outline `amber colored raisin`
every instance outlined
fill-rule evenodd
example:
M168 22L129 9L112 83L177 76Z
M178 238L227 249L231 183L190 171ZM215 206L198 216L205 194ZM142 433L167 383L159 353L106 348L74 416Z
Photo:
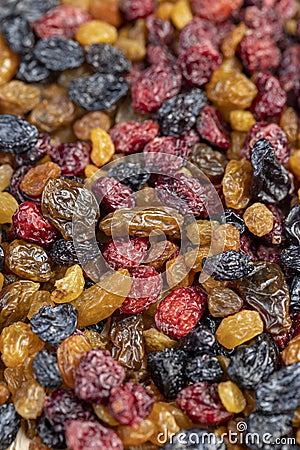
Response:
M19 63L19 58L6 44L2 36L0 34L0 50L1 48L0 55L0 86L8 82L13 78L17 71Z
M160 434L158 433L163 433L165 437L168 441L172 438L170 436L175 434L181 429L177 423L174 416L169 408L169 404L165 402L155 402L152 410L147 419L154 423L156 427L156 432L151 436L149 440L153 443L157 445L162 446L159 438Z
M153 244L150 249L146 257L143 261L143 263L153 267L155 270L160 270L166 262L168 260L174 256L178 251L178 247L175 243L168 241L158 242Z
M90 0L62 0L61 3L63 5L68 5L80 8L86 11L90 10L89 9L90 4Z
M105 423L111 426L115 426L119 425L119 422L115 420L113 416L110 413L107 406L106 406L102 404L93 404L93 409L98 418Z
M85 337L81 335L73 335L64 340L58 347L57 352L57 357L58 365L64 381L67 386L74 389L75 385L75 374L80 362L81 357L92 348L91 346Z
M46 395L44 388L35 380L28 380L21 385L19 389L15 392L14 397L14 405L17 411L23 418L28 419L35 419L41 414L43 410L44 402Z
M6 403L10 396L10 392L6 384L5 384L1 382L0 385L0 406Z
M292 155L289 160L289 165L291 170L298 180L300 180L300 150L296 150Z
M238 160L242 159L241 151L242 149L247 136L247 132L242 132L234 131L230 133L230 147L227 152L227 158L230 159Z
M20 185L21 190L26 194L32 197L37 197L42 194L45 186L50 178L57 178L61 175L61 171L60 167L56 164L52 162L46 162L30 169L25 175Z
M288 365L300 362L300 335L297 335L297 336L290 340L287 347L286 347L282 353L282 357L284 364Z
M243 300L232 290L228 288L224 287L215 287L209 292L208 299L208 308L211 315L215 317L226 317L234 314L238 312L242 309L243 305Z
M222 22L227 19L229 15L240 8L242 4L242 0L220 0L217 2L212 2L209 0L192 0L192 7L196 15L213 22Z
M4 191L4 190L10 186L10 182L13 172L13 171L12 167L8 164L3 164L1 165L0 166L0 192Z
M255 203L247 208L243 216L244 221L249 231L255 235L260 237L265 235L272 231L274 223L274 218L272 213L264 204L260 203Z
M75 114L75 107L71 100L65 95L61 94L59 95L55 95L49 98L50 99L46 98L35 107L32 111L30 115L30 122L37 126L38 129L43 132L49 133L62 127L68 125L73 121Z
M106 113L99 111L93 111L95 112L90 112L86 114L81 118L74 122L73 126L73 130L76 137L81 140L89 140L91 136L91 131L96 128L99 128L105 131L109 130L111 123L110 117Z
M242 22L241 22L234 28L230 34L226 35L222 42L221 47L222 52L225 58L230 58L234 57L236 49L246 33L247 29L244 23Z
M187 267L195 272L200 272L202 269L202 263L203 259L210 255L210 247L208 246L204 246L202 247L197 248L199 249L194 249L186 253L185 254L185 262Z
M228 223L229 224L223 224L214 229L212 239L211 245L211 249L212 253L216 254L224 252L228 250L239 250L240 246L240 233L238 229L233 225Z
M256 122L251 112L250 111L238 110L232 110L230 113L230 121L232 129L237 131L244 132L248 132L252 125L254 125Z
M296 111L292 108L288 106L282 113L280 117L279 125L285 133L287 137L290 144L295 145L297 141L297 136L299 127L298 126L298 122L297 115Z
M219 222L215 221L202 220L198 220L195 222L193 222L187 226L186 231L187 236L192 243L196 245L200 245L202 246L209 245L211 242L214 230L219 226Z
M262 320L258 312L254 311L247 310L243 310L233 315L223 319L221 323L216 332L216 336L219 343L228 349L232 349L241 344L248 341L254 337L262 333L264 328Z
M86 178L90 178L94 176L98 171L99 169L98 167L92 164L88 164L85 168L84 173Z
M228 412L235 413L239 413L243 411L246 406L246 401L242 392L236 384L230 381L229 381L219 383L218 388L218 392L222 403Z
M228 208L239 209L245 208L249 202L251 198L250 191L251 184L253 171L251 163L243 159L239 161L231 160L226 167L225 173L224 177L222 181L223 192L225 199L226 205Z
M199 277L199 282L208 294L210 294L214 288L218 287L219 288L223 288L228 286L228 282L222 282L214 280L211 276L208 275L204 272L202 272Z
M109 162L113 155L114 155L115 149L114 145L108 133L104 130L100 128L96 128L91 130L90 138L92 143L92 150L90 156L91 160L96 166L100 167Z
M166 348L171 348L176 347L178 346L178 342L174 340L173 340L163 333L159 331L155 328L151 328L143 332L143 335L145 342L146 349L148 353L159 351L163 351Z
M116 27L120 26L122 22L121 14L119 8L119 4L120 0L90 0L89 11L93 17L93 18L101 20L110 24Z
M178 0L175 4L171 12L171 19L173 23L178 30L180 30L193 19L193 15L191 10L190 5L188 0Z
M193 284L194 278L194 272L189 270L189 269L186 265L185 258L182 254L181 256L175 258L171 260L166 262L166 277L168 285L172 289L176 289L189 286Z
M0 224L11 223L12 223L12 218L14 214L18 208L18 203L12 195L6 192L0 192Z
M74 300L80 296L84 289L85 281L81 267L78 265L73 265L67 269L64 277L60 279L55 282L55 290L51 294L51 300L56 303L65 303L70 302Z
M76 33L75 38L82 46L93 44L104 43L112 44L116 41L117 37L117 31L115 27L109 24L99 20L91 20L79 26Z
M119 426L116 431L125 446L139 446L147 442L156 431L156 427L154 422L146 418L146 419L142 421L134 427L130 426Z
M14 80L7 83L0 87L0 107L1 113L9 113L13 114L22 115L27 113L31 111L40 101L41 92L40 87L24 83L21 81Z
M36 314L37 314L41 307L46 306L55 306L54 302L51 299L51 295L49 291L41 290L35 292L29 296L31 304L30 307L29 311L26 318L30 319Z

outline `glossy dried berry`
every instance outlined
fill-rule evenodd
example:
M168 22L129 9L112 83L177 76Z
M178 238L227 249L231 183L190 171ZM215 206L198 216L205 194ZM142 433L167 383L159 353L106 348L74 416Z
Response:
M114 178L134 191L139 191L147 182L150 177L150 173L148 169L137 163L131 162L126 163L120 163L110 168L108 172L108 176Z
M89 111L107 110L125 96L129 87L127 83L124 79L113 74L107 74L97 73L97 74L90 76L73 80L68 89L68 93L71 100L76 104Z
M86 52L86 60L92 67L96 72L107 73L112 73L117 75L121 75L125 73L130 72L131 68L131 63L125 56L123 52L117 48L109 44L92 44L87 47Z
M148 361L147 366L153 381L165 398L169 400L174 400L179 392L187 383L184 372L187 360L187 354L182 350L173 348L169 349L168 348L162 351L150 353L148 356Z
M225 124L222 119L220 112L216 110L211 106L206 105L202 110L197 120L197 130L201 137L212 145L224 149L228 149L230 144L228 133Z
M55 264L66 266L70 266L78 263L78 259L76 251L74 245L73 241L67 241L63 239L58 239L60 240L56 240L49 251L50 256L52 260Z
M108 399L112 388L121 385L125 377L125 369L115 361L108 350L102 350L98 348L95 348L86 353L82 358L76 372L75 385L75 392L77 396L83 400L99 404L105 403Z
M75 331L77 324L77 310L70 304L64 304L53 307L51 306L45 306L40 309L39 312L30 319L31 330L44 341L51 345L56 346L60 344L63 340L71 335Z
M217 357L211 354L203 354L199 355L196 355L193 359L189 359L186 365L185 370L185 375L189 383L193 384L204 381L213 382L221 382L223 375L223 370Z
M150 120L147 120L140 123L131 121L127 122L123 122L114 126L110 131L110 135L113 142L115 146L116 153L121 153L130 154L138 152L142 150L148 142L149 142L157 136L159 129L158 125L154 122Z
M18 54L22 54L27 52L31 50L35 43L35 38L34 34L29 25L26 19L22 16L9 16L1 20L1 32L3 37L11 49Z
M190 157L190 161L198 167L210 180L215 181L220 180L224 174L225 168L228 162L225 156L220 152L213 149L207 145L203 143L199 143L194 146Z
M36 143L38 138L38 131L36 127L25 120L17 116L9 114L2 114L0 117L0 150L7 153L14 153L16 154L24 152L31 149Z
M288 238L293 244L300 245L300 207L299 205L295 205L289 212L288 214L284 220L284 228Z
M100 450L104 448L116 450L123 450L123 446L122 442L116 433L111 429L105 427L95 421L70 420L67 424L66 429L66 439L68 447L72 450Z
M49 153L53 161L58 164L62 171L62 175L74 175L76 176L81 174L89 163L90 159L90 145L87 143L79 141L75 143L68 143L60 144L54 147L52 147Z
M238 312L242 309L243 305L243 300L232 290L228 288L219 286L221 287L214 287L210 292L208 298L208 307L210 314L214 317L226 317L230 315L234 314Z
M125 15L126 20L131 21L149 16L154 10L155 6L154 0L143 0L145 1L137 0L121 0L120 4L120 8L121 12Z
M266 235L272 231L274 224L274 218L272 213L264 204L260 203L255 203L248 207L243 216L245 223L250 232L257 236L261 237Z
M286 105L287 100L287 96L285 92L280 83L278 78L270 73L266 72L260 72L254 79L254 83L258 89L258 93L252 103L251 107L251 111L257 121L263 121L269 119L277 119L284 109Z
M134 206L134 200L132 197L133 192L130 188L113 178L107 177L101 177L96 180L92 187L92 191L99 204L108 212L112 212L120 208L126 208Z
M63 381L61 375L60 371L58 367L56 354L47 349L43 349L35 357L33 363L33 368L34 374L36 378L40 385L48 389L56 389L60 387Z
M38 165L30 169L24 176L21 182L20 187L21 191L31 198L40 197L49 179L53 178L57 178L61 175L61 170L59 166L52 162L46 162L46 163Z
M20 427L20 419L21 419L19 415L16 411L12 403L7 403L0 406L0 446L1 450L5 450L12 444L15 439Z
M215 348L216 340L214 334L215 326L213 332L206 326L202 323L198 323L196 327L185 336L183 338L181 341L181 348L190 355L195 356L193 355L202 354L213 353Z
M212 276L215 280L220 281L233 281L243 277L250 273L252 269L250 257L244 252L240 251L229 250L223 253L205 258L203 264L205 272Z
M35 57L42 63L50 70L55 71L62 71L73 68L78 67L83 63L84 59L84 52L82 48L79 44L72 40L65 39L60 37L51 37L53 38L39 40L35 48L34 53Z
M299 272L300 270L300 247L295 245L290 245L290 246L283 249L281 253L280 258L281 262L284 266L297 271Z
M201 318L204 312L206 306L207 296L204 290L200 287L185 287L183 288L175 289L160 302L157 308L155 316L155 321L158 329L172 337L181 338L188 334L196 325Z

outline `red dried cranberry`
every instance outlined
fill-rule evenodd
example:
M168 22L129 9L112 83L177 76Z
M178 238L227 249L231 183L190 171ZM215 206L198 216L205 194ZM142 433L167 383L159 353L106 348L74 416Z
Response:
M146 144L156 137L158 133L159 129L159 125L151 120L147 120L141 123L132 121L119 123L110 131L110 135L114 143L116 152L121 153L129 154L138 152L142 150Z
M222 42L224 38L228 35L232 33L235 27L234 23L230 20L226 20L225 22L221 22L216 24L217 31L220 41ZM235 11L235 13L237 17L237 22L241 21L239 18L240 14L240 10ZM233 16L232 19L234 20Z
M49 153L53 161L59 165L62 170L62 174L67 175L74 175L76 176L81 174L90 161L89 156L91 148L88 143L78 141L73 143L65 143L54 146L56 147L51 148Z
M255 30L256 37L263 38L267 35L277 41L282 37L283 31L283 23L277 15L276 11L272 8L268 8L266 7L260 8L256 6L250 6L245 9L244 14L244 22L249 29Z
M273 335L273 338L280 350L283 350L287 345L291 338L290 332L285 332L278 335Z
M297 0L276 0L274 5L276 13L282 22L287 21L285 20L292 19L296 15L298 7Z
M127 314L137 314L149 308L149 306L157 301L161 293L162 287L162 277L153 267L147 266L143 266L132 269L131 273L132 279L132 286L128 296L125 300L120 309L121 312Z
M136 80L131 89L133 108L140 112L155 112L164 102L166 100L178 94L181 86L181 76L177 68L167 65L163 65L151 66L142 72L139 78Z
M146 21L146 25L148 30L148 42L152 44L159 45L169 45L173 42L174 36L174 29L172 26L170 21L168 21L156 18L153 16L149 16Z
M198 43L200 43L204 40L209 40L217 49L220 43L220 38L214 25L208 21L194 16L193 20L183 27L180 33L179 38L179 52Z
M176 63L176 59L174 55L172 54L168 48L169 47L159 45L149 44L147 47L147 58L149 63L151 64L158 65L160 64L173 65Z
M192 7L196 15L213 22L221 22L227 19L232 12L236 9L238 9L242 6L243 0L220 0L216 1L206 0L192 0Z
M197 132L193 129L192 129L182 136L181 137L183 141L187 146L189 148L191 148L200 141L200 137Z
M143 386L129 382L121 386L115 387L111 390L108 407L111 414L121 425L135 426L148 416L151 411L154 401L154 397L152 393L144 388Z
M257 71L263 71L277 68L280 62L281 56L280 50L276 45L275 41L271 38L267 36L260 38L254 32L253 34L245 36L241 42L239 47L239 51L243 64L250 74L252 74Z
M110 450L123 450L123 446L122 442L116 433L112 429L104 427L99 423L95 421L86 421L72 420L67 422L66 431L66 440L69 450L101 450L105 449Z
M37 21L33 23L33 28L38 37L45 39L57 36L59 37L72 38L75 34L79 26L87 21L91 20L90 14L80 8L67 5L62 5L52 9L43 16Z
M138 267L143 261L146 256L148 250L149 244L148 238L135 238L128 241L119 239L120 240L113 240L106 244L103 249L102 254L106 261L112 268L116 270L122 268L126 268L128 269Z
M205 310L207 301L207 293L199 286L177 288L164 298L158 305L155 315L155 321L157 328L172 337L180 339L187 335L196 325L201 318Z
M204 425L216 425L231 420L235 416L227 411L222 404L218 394L218 385L215 383L211 384L208 382L200 382L185 388L179 392L176 402L194 423L200 423Z
M260 245L257 250L257 259L260 261L267 261L271 263L280 264L280 259L281 249L277 247L271 247L263 245Z
M201 111L197 121L197 130L201 137L206 140L213 145L224 149L228 149L230 144L229 136L227 131L226 126L219 111L217 111L214 107L206 105Z
M134 206L134 199L131 197L133 193L132 189L126 186L113 178L107 177L102 177L97 179L93 185L92 191L100 205L107 211L110 212L114 211L119 208L130 207Z
M125 369L115 361L108 350L103 350L99 348L95 348L84 354L80 361L79 367L76 371L75 384L75 392L78 397L85 401L100 404L105 403L108 399L112 388L121 385L125 378Z
M250 257L252 261L256 261L257 259L257 258L252 247L252 244L251 239L249 235L245 233L243 233L240 237L240 251L244 252L245 253Z
M280 245L285 242L286 236L285 238L285 233L283 223L283 215L280 209L274 205L266 205L268 209L272 212L274 221L273 229L267 234L262 237L262 240L271 246L278 245Z
M73 390L68 389L66 390L61 389L53 392L46 397L44 404L44 409L46 417L54 428L57 433L64 431L66 425L69 420L81 420L79 421L90 420L94 418L93 414L87 405L77 398Z
M154 0L121 0L120 5L120 9L124 15L127 21L133 21L140 18L144 18L148 16L153 13L155 8L155 4Z
M25 152L15 155L15 163L17 167L28 165L34 165L38 161L43 158L46 154L50 152L51 148L50 140L50 136L44 134L40 134L37 141L33 148Z
M241 156L246 159L250 160L251 152L254 145L258 140L265 138L272 144L274 148L275 154L280 163L283 164L287 162L290 154L290 146L287 138L285 133L278 125L274 123L262 122L258 122L251 127L249 131L243 147L241 151Z
M156 170L160 173L168 173L171 171L175 171L181 168L184 164L187 159L190 152L190 149L184 140L180 138L172 137L157 137L145 146L144 151L145 159L147 167L154 171Z
M21 204L13 217L12 221L15 234L19 239L23 239L29 242L38 244L39 245L47 247L52 245L59 235L56 229L51 224L42 214L40 206L28 201Z
M181 51L178 60L178 64L183 76L188 83L195 86L201 86L208 82L212 74L219 66L221 62L221 58L217 49L208 40L204 40L200 43L196 44Z
M286 94L279 81L277 77L267 72L260 72L254 79L255 84L258 89L258 93L253 101L250 109L254 116L257 121L263 121L270 118L274 119L278 118L286 106L287 98Z

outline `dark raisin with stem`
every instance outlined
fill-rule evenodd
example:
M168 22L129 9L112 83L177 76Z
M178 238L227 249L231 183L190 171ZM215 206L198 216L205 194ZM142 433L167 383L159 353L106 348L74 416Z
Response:
M223 177L228 160L226 158L222 153L213 149L207 145L203 143L199 143L194 146L192 152L190 156L190 161L198 167L208 178L214 182L219 180Z
M109 74L112 73L116 75L121 75L125 73L130 72L131 68L131 62L127 59L122 51L115 47L109 44L92 44L87 47L86 52L86 60L92 67L96 72L107 73Z
M98 73L91 76L76 79L71 82L68 91L70 99L76 104L89 111L95 111L108 109L119 101L123 97L125 96L129 88L128 84L124 79L113 74L106 74Z
M230 357L230 363L227 370L228 376L241 387L247 389L256 389L262 381L266 381L271 374L280 367L280 357L279 350L271 335L267 333L263 333L247 345L241 345L236 348Z
M49 421L45 416L46 415L42 415L39 421L38 427L37 430L38 435L43 443L44 444L54 449L54 450L59 449L65 449L66 447L65 438L63 433L55 431L54 428Z
M132 105L135 110L143 113L150 112L156 112L162 105L165 101L179 93L181 85L181 76L177 68L173 66L159 64L161 65L153 65L144 70L131 87L132 101Z
M300 277L299 275L295 275L293 278L290 288L290 309L292 309L294 311L300 311Z
M40 339L49 344L55 346L59 345L62 341L71 335L75 331L77 324L77 310L70 304L62 304L54 307L50 306L43 306L30 320L30 325L32 330Z
M152 379L159 390L165 397L168 400L174 400L179 392L187 383L184 372L187 361L187 354L182 350L173 348L169 349L168 348L162 351L150 353L148 356L148 362L147 366Z
M90 154L91 148L89 144L84 142L77 141L77 142L59 144L51 148L49 152L52 160L60 166L62 170L62 174L67 175L74 175L76 176L81 174L90 161Z
M70 420L90 420L94 417L88 405L77 398L73 390L67 389L61 389L53 392L46 397L44 405L44 411L46 416L56 433L61 433L65 431L66 423Z
M74 41L59 37L51 37L53 38L39 40L35 48L34 53L35 57L50 70L55 71L62 71L80 66L84 61L84 52L80 44Z
M120 163L116 165L109 169L108 176L114 178L118 181L122 183L126 186L134 191L138 191L146 184L150 177L150 173L149 170L138 163L130 162L126 163Z
M112 388L109 399L108 407L111 414L120 424L124 425L135 426L148 416L151 411L154 401L154 397L151 391L146 390L142 385L129 382L123 385Z
M185 163L191 150L187 144L182 138L168 137L158 137L154 139L146 145L143 152L146 164L148 168L161 173L169 174L169 173L180 169Z
M155 4L154 0L121 0L120 5L120 9L124 16L127 21L135 21L133 20L144 18L148 16L153 13L155 8Z
M120 208L128 208L134 206L134 200L132 196L133 192L130 188L113 178L107 177L101 177L96 180L92 187L92 191L100 205L108 212L112 212Z
M1 21L1 31L2 35L10 48L18 54L23 54L32 49L35 43L35 38L34 34L29 25L26 19L22 16L8 16Z
M200 423L204 425L216 425L227 421L233 418L233 414L229 413L222 404L218 394L218 387L217 383L200 382L185 388L179 392L176 401L178 405L194 423Z
M215 280L220 281L233 281L242 278L250 273L252 269L251 260L249 256L244 252L232 250L225 251L226 252L205 258L203 260L203 267L206 273L212 276Z
M125 377L125 369L115 361L108 350L102 350L98 348L95 348L86 353L81 359L76 372L75 387L75 392L78 397L88 402L99 404L105 403L109 399L110 392L113 387L121 385Z
M16 79L29 83L46 83L50 82L53 75L51 71L35 57L33 53L27 53L22 56L19 64L18 71L16 75Z
M154 44L158 46L169 45L173 42L174 36L174 29L171 23L167 20L163 20L151 15L147 17L146 21L146 25L148 30L148 41L150 44Z
M36 144L38 137L39 132L36 127L20 117L15 115L7 114L2 114L0 117L0 151L7 153L14 153L16 154L28 151Z
M251 192L254 198L260 201L272 204L277 203L286 198L289 192L291 185L290 177L287 171L279 162L275 155L274 148L270 142L266 139L259 139L254 145L252 149L251 159L251 163L253 167L253 174Z
M44 349L37 353L34 359L33 364L33 371L36 378L39 383L44 387L48 389L56 389L60 387L63 381L58 365L57 360L56 354L48 349Z
M113 142L115 146L115 151L118 153L132 154L141 151L145 146L148 143L158 135L159 129L158 124L150 120L147 120L140 123L132 121L127 122L123 122L116 125L110 130L110 135Z
M295 205L289 212L285 219L284 220L284 228L288 238L290 239L293 244L300 245L300 205Z
M281 253L281 262L284 266L297 271L299 272L300 270L300 246L292 245L288 247L283 249Z
M219 111L218 111L211 106L207 105L202 110L197 120L197 130L200 135L204 140L208 141L211 145L219 147L223 149L228 149L230 144L229 135L225 124Z
M54 243L49 251L49 254L53 262L59 265L68 266L75 265L73 264L78 264L78 259L76 251L74 245L73 241L67 241L63 239L59 239Z
M239 53L242 60L244 66L250 74L252 74L257 71L263 71L267 70L276 69L280 63L281 55L280 51L275 42L271 37L265 36L262 38L256 37L258 36L254 33L245 36L242 40L239 47Z
M20 427L20 422L21 418L16 411L12 403L6 403L0 407L0 449L5 450L12 444L15 439L17 434Z
M196 355L193 359L189 359L186 365L185 370L185 375L189 383L193 384L194 383L205 381L214 382L221 382L223 374L223 370L221 366L219 361L216 356L209 354Z
M131 268L138 267L143 261L146 257L148 250L149 246L149 242L148 238L142 238L135 238L128 241L119 239L112 240L104 246L102 253L103 256L109 265L115 270L122 268Z
M180 32L179 39L179 52L198 43L208 39L217 49L220 43L220 37L216 28L213 23L199 17L195 17L184 26Z
M286 366L284 366L277 371L271 374L268 379L259 385L256 391L256 400L258 409L267 413L272 413L275 411L279 413L293 411L300 406L300 362Z
M243 218L238 215L234 210L230 209L225 209L224 212L221 217L221 223L224 224L230 224L234 226L239 230L240 234L243 234L245 231L245 224Z
M255 84L258 89L258 93L251 105L250 109L254 116L257 121L263 121L267 119L275 119L279 117L286 105L287 100L287 96L279 81L277 77L270 73L266 72L260 72L254 79Z
M23 153L17 154L15 156L15 163L17 167L28 165L33 165L45 156L50 151L51 147L50 140L50 136L43 134L39 134L38 139L35 145L27 151Z
M185 336L181 339L181 348L186 352L191 355L195 355L203 353L209 353L213 352L216 344L216 340L214 335L215 329L212 331L206 326L199 322L196 327Z
M157 119L160 126L161 135L172 136L180 136L191 129L196 124L196 120L202 108L206 105L207 101L205 93L199 89L193 89L189 92L180 94L168 100L161 106L157 112Z
M187 429L184 429L172 436L172 443L167 443L163 446L163 450L226 450L226 445L222 438L216 434L203 429L197 428L191 428ZM184 439L181 438L184 436Z
M34 21L40 18L44 14L51 9L59 5L59 0L5 0L1 3L0 12L0 17L2 18L7 16L11 14L20 15L30 22Z

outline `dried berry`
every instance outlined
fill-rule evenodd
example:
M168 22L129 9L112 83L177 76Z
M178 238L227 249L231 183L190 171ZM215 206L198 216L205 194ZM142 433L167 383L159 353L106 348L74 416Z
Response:
M157 137L147 144L144 149L144 154L146 165L148 168L158 172L167 174L180 169L184 164L190 152L189 148L185 141L181 138L169 137Z
M114 269L123 268L131 268L139 266L145 257L148 249L149 243L148 238L136 238L129 241L125 241L119 240L110 241L104 248L102 252L103 256L106 260Z
M114 178L118 181L122 183L134 191L139 191L146 183L150 177L150 173L148 169L138 164L138 163L129 162L127 163L120 163L110 168L108 172L108 176Z
M142 150L148 142L149 142L157 136L159 129L158 125L154 122L150 120L145 121L140 123L136 122L123 122L117 125L110 130L110 135L115 146L116 153L122 153L129 154L138 152Z
M280 256L281 262L283 265L291 269L298 271L300 271L300 247L295 245L291 245L288 247L283 249Z
M18 413L25 419L35 419L40 416L43 410L44 402L46 394L44 389L38 382L33 379L29 379L31 380L24 381L14 394L14 405ZM31 399L29 403L28 401L29 397Z
M185 368L185 375L189 383L196 383L204 381L213 382L221 382L223 375L223 370L221 366L219 361L216 356L209 354L202 354L196 356L188 361Z
M131 21L141 18L144 18L148 16L154 11L155 5L154 0L143 0L145 1L137 0L121 0L120 4L120 8L121 12L125 15L126 20Z
M16 411L12 403L7 403L0 406L0 446L1 450L5 450L12 444L15 439L20 426L20 417Z
M18 69L16 76L17 79L28 83L46 83L50 81L52 76L52 72L43 64L35 57L33 53L27 53L22 56Z
M191 21L184 26L180 32L179 39L179 51L183 50L200 42L207 39L212 42L212 43L217 49L220 42L220 38L216 28L213 23L199 17L194 17Z
M40 133L37 140L36 144L32 148L25 152L15 155L15 163L17 167L33 165L39 161L50 151L51 147L50 140L50 136Z
M49 153L53 161L59 165L64 175L74 175L76 176L81 174L89 163L90 149L90 145L84 142L77 142L75 143L68 143L60 144L52 148Z
M123 184L113 178L106 177L102 177L97 179L93 185L92 190L97 200L101 206L105 208L106 211L110 212L114 211L119 208L129 207L134 205L134 200L132 197L133 191L129 188Z
M284 221L284 228L288 238L290 239L293 244L300 245L300 206L296 205L290 210Z
M224 174L225 168L228 162L225 156L220 152L213 149L207 145L203 143L199 143L194 146L190 157L190 161L198 167L208 178L214 182L220 179Z
M257 236L261 237L266 235L272 231L274 224L274 218L272 213L264 204L260 203L255 203L248 207L243 216L245 223L250 232Z
M61 375L60 371L58 367L57 360L55 353L47 349L40 351L35 357L33 363L33 368L34 374L38 382L44 387L48 389L56 389L60 387L63 381Z
M74 245L73 241L67 241L63 239L58 239L60 240L56 240L49 251L50 256L53 262L59 265L70 266L78 263L78 259L76 251Z
M255 84L258 89L258 94L252 103L251 107L251 111L257 121L263 121L270 118L276 119L282 112L286 105L287 99L286 93L281 86L278 78L267 72L259 73L254 79Z
M86 401L101 404L106 402L109 397L111 389L122 384L125 377L125 371L123 367L118 364L111 356L109 351L97 348L91 350L84 355L81 360L78 368L76 372L75 385L75 392L78 397Z
M64 304L53 307L51 306L45 306L40 309L39 312L30 319L31 330L44 341L51 345L56 346L75 331L77 323L77 313L74 307L69 304Z
M262 38L260 38L254 33L245 36L240 44L240 50L239 50L242 61L247 70L252 74L257 71L263 71L277 68L280 62L281 53L275 42L271 37L265 36Z
M84 59L84 53L82 48L79 44L74 41L59 37L51 37L53 38L39 40L35 48L34 53L35 57L42 63L50 70L55 71L62 71L73 68L78 67L83 63Z
M213 22L222 22L227 19L228 16L240 7L242 3L241 0L222 0L216 3L212 3L208 0L192 0L192 7L196 15Z
M179 391L187 384L187 380L185 379L184 372L187 360L187 356L185 352L181 350L173 348L169 349L168 348L162 351L150 353L148 356L148 362L147 366L153 380L158 389L162 392L166 399L171 400L175 399Z
M68 447L72 450L100 450L104 448L118 450L123 450L123 446L122 442L116 433L111 429L103 427L101 424L94 421L84 420L86 421L76 420L69 420L66 427L66 439Z
M225 317L229 316L238 312L242 309L243 305L243 300L232 290L228 288L224 287L214 287L210 292L208 298L208 307L210 314L214 317Z
M245 408L247 404L246 400L242 392L236 384L230 381L221 382L218 386L218 392L222 403L225 407L228 412L235 413L241 413Z
M38 432L38 435L43 443L44 444L54 449L65 449L66 446L64 434L62 432L58 432L54 430L54 428L49 421L45 416L43 414L39 421L37 432ZM48 450L48 448L44 450Z
M185 336L183 338L181 341L181 348L186 352L191 355L204 354L209 354L214 352L216 341L214 334L215 330L211 331L208 327L201 323L198 323L196 327Z
M230 143L226 127L223 121L220 113L211 106L205 106L202 110L197 120L197 130L201 137L206 140L211 144L220 148L225 149L229 148Z
M1 31L2 35L10 48L15 52L19 54L25 53L31 50L35 43L35 36L28 23L24 16L9 16L1 20Z
M239 251L230 250L223 253L205 258L203 262L205 272L212 276L215 280L220 281L231 281L236 280L243 277L251 272L252 268L249 257L245 252Z
M243 218L238 215L234 210L230 209L225 209L223 214L222 215L221 219L221 223L226 223L231 224L236 227L239 231L241 235L245 232L245 224Z
M2 114L0 118L0 150L4 152L10 153L14 153L18 154L29 150L36 144L38 137L38 131L36 127L25 120L17 116L9 114Z
M121 75L131 70L131 65L130 61L126 58L123 52L117 48L109 44L92 44L87 47L86 52L86 60L92 67L96 72L107 73L112 73L117 75Z

